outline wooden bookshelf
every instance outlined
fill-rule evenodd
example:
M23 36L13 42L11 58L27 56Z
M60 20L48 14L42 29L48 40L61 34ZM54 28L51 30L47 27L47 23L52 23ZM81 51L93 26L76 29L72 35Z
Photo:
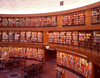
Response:
M87 50L89 50L90 52L94 52L98 54L99 56L100 52L99 54L100 50L99 48L100 44L99 31L100 30L95 31L93 30L88 31L84 30L85 31L50 31L49 34L49 39L48 40L50 44L56 44L69 46L78 47L78 49L84 48L82 49L86 51ZM94 33L96 32L97 34ZM98 36L95 36L96 35Z
M71 31L67 31L66 34L66 44L71 45L72 43L72 32Z
M2 40L2 32L0 30L0 43Z
M92 24L100 24L100 6L93 8L92 11Z
M57 50L57 65L62 67L66 67L71 69L77 72L78 72L87 78L90 78L91 76L92 66L92 62L89 61L83 58L79 57L76 56L63 51L64 52Z
M78 45L79 35L78 31L72 31L72 41L73 45Z
M56 74L56 78L65 78L65 70L63 68L57 67L55 68Z
M36 47L21 47L15 46L17 47L9 46L7 47L0 47L0 50L2 53L6 51L7 52L9 52L10 57L11 57L15 58L13 57L17 58L21 58L34 59L45 62L44 59L45 58L44 53L44 48L40 47L42 48Z
M65 44L65 40L66 36L65 37L66 32L64 31L65 32L60 32L59 35L59 44Z
M81 11L72 13L65 14L64 13L62 18L63 20L63 26L70 26L81 25L85 25L85 11Z
M42 16L28 17L0 17L0 27L56 27L57 25L57 16L55 15L51 15L53 16Z
M2 31L2 42L9 42L9 37L8 39L9 36L8 31Z
M43 41L43 32L41 31L1 31L0 34L1 34L0 37L0 41L3 42L19 42L23 43L24 42L31 43L35 42L36 43L42 43Z

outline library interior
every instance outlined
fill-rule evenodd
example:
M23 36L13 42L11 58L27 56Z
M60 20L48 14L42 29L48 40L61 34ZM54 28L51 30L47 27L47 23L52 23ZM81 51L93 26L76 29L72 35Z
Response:
M10 0L0 0L0 53L0 78L100 78L100 0L69 0L47 0L49 1L43 0Z

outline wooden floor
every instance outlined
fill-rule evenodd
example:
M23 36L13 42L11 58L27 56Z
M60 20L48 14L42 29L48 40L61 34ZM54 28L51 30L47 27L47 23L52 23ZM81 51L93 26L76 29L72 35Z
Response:
M56 74L55 74L56 60L55 59L47 62L46 62L46 70L44 68L43 73L38 74L38 75L30 78L56 78ZM22 76L22 70L21 69L23 68L23 65L21 65L20 67L18 67L17 66L13 68L11 68L11 71L5 73L2 73L0 72L0 78L24 78L24 76ZM66 70L65 70L65 78L82 78L77 76L78 76ZM26 66L30 65L29 65L34 63L36 64L36 63L39 63L39 61L29 60L26 61ZM11 75L16 73L19 75L17 77L11 77ZM1 70L0 71L1 71Z

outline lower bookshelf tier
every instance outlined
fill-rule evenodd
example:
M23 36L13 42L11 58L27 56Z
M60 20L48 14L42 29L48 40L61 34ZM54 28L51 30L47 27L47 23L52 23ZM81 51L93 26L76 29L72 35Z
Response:
M78 57L77 56L66 53L65 52L57 51L57 65L69 68L77 72L78 72L87 78L90 78L91 76L92 66L92 62L89 61L85 59Z
M43 41L43 32L41 31L0 31L0 42L15 42L26 43L24 42L31 43L42 43Z
M42 48L26 47L0 47L0 52L3 52L1 53L5 52L9 52L9 56L12 57L17 57L28 58L35 59L41 61L43 61L44 55L44 49Z
M86 49L91 50L89 51L94 52L98 54L99 55L100 50L99 46L100 48L100 30L95 30L97 31L93 30L86 30L80 31L82 30L79 30L75 31L49 31L49 36L48 40L49 44L65 45L67 45L69 47L70 46L74 47L78 47L80 49L81 48L85 50L86 52Z

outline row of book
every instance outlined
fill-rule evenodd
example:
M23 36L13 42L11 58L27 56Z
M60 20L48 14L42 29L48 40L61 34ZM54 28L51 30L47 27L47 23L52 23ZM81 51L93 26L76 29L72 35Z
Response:
M3 52L1 53L5 52L9 52L10 57L17 57L30 58L36 59L42 61L43 61L44 53L44 49L40 48L24 47L0 47L0 52Z
M93 41L96 42L100 43L100 31L94 31ZM100 45L100 44L99 43L99 45Z
M41 32L27 31L0 31L0 41L3 42L42 42L43 33Z
M92 24L99 23L100 23L100 6L98 7L96 7L92 9Z
M0 26L8 27L6 26L11 27L35 27L44 26L42 27L49 26L56 26L57 18L57 16L48 16L44 17L0 17Z
M85 11L81 11L79 12L72 13L64 14L63 13L62 21L63 21L62 25L64 26L77 25L85 25Z
M92 62L89 61L85 59L78 57L74 55L73 55L63 52L58 51L57 54L57 64L61 66L67 67L71 69L76 71L77 72L78 72L83 75L87 78L90 78L91 74L92 66Z
M49 34L49 43L62 44L76 45L85 45L80 43L83 43L88 41L89 42L93 42L93 44L98 43L100 43L100 31L50 31Z
M53 31L51 32L50 30L49 35L49 43L53 43L64 44L69 44L78 45L79 41L88 41L91 37L93 32L91 33L92 32L87 32L81 31L83 32L75 31Z

